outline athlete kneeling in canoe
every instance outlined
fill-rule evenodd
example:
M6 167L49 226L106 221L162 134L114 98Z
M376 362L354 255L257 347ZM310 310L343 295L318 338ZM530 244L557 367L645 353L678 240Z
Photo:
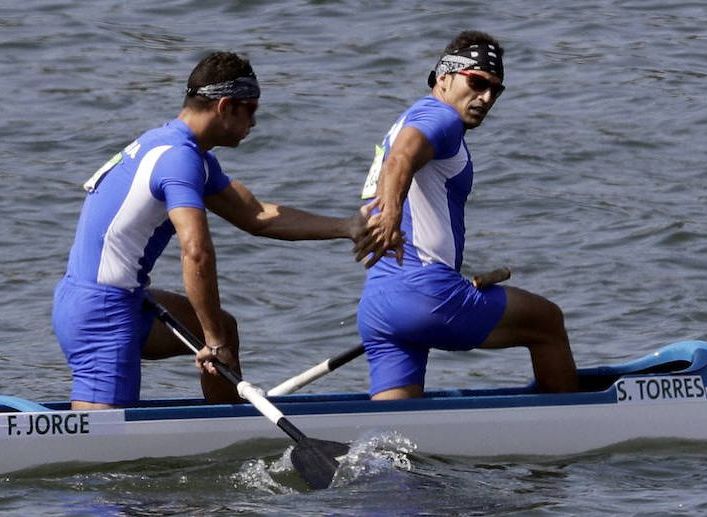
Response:
M155 359L191 353L143 304L150 283L149 274L175 231L180 243L185 295L149 289L152 296L207 343L196 355L205 397L212 402L239 401L233 385L219 377L209 359L217 358L239 371L237 321L220 308L215 254L204 209L209 209L235 226L252 234L290 240L349 238L356 242L366 233L364 210L348 218L327 217L257 200L245 186L226 177L211 149L217 146L237 147L255 124L260 88L249 62L233 53L217 52L200 61L189 77L182 111L176 119L143 134L100 168L85 184L86 196L65 275L54 292L53 327L73 373L72 409L96 409L131 405L139 400L142 358Z
M370 205L378 211L368 221L380 251L370 256L367 263L370 267L359 306L358 323L369 363L371 381L370 392L374 399L395 399L422 396L429 349L459 350L504 348L514 346L528 346L539 390L550 392L563 392L577 390L577 376L561 310L545 298L516 288L494 285L478 289L460 274L464 244L464 206L472 187L473 169L470 154L464 141L465 131L479 126L503 90L502 49L496 39L484 33L467 31L460 34L448 45L428 79L431 94L417 101L393 125L378 148L364 187L363 199L376 198ZM396 249L395 256L387 256L385 249ZM357 258L362 259L368 250L362 249Z

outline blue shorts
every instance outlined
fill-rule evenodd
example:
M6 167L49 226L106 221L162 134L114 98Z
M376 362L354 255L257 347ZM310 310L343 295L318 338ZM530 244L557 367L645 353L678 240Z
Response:
M506 291L498 285L478 290L456 271L442 264L433 264L414 270L405 270L399 274L367 280L358 309L358 324L369 364L371 395L390 389L415 384L423 387L429 348L455 351L472 349L481 345L502 318L506 305Z
M71 400L126 406L136 403L139 399L140 383L141 350L149 334L154 317L151 311L143 309L144 291L140 289L133 292L120 288L81 281L65 276L56 286L52 319L54 331L72 372L73 382Z

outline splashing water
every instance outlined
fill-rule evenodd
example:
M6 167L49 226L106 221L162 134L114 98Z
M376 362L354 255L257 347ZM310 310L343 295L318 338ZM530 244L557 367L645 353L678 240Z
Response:
M269 466L268 471L274 474L279 474L288 472L292 471L294 467L291 460L291 453L295 446L289 446L283 453L281 457L275 461Z
M294 447L290 447L283 452L282 456L274 461L269 466L263 459L255 459L247 461L242 465L238 472L231 476L231 480L235 488L252 488L272 494L287 494L296 493L295 490L280 483L273 478L272 474L280 474L292 471L293 467L290 458L290 453Z
M346 456L339 459L340 463L332 483L332 487L339 487L360 480L380 475L397 469L408 471L412 471L412 463L407 455L417 450L417 445L399 433L392 431L374 435L367 435L354 442Z
M332 487L342 487L352 483L398 470L412 471L412 464L408 455L417 449L416 445L397 431L378 434L368 434L355 441L346 455L337 459L340 464L332 482ZM232 474L230 478L235 488L249 488L272 494L292 494L298 491L277 481L274 477L289 473L294 470L290 455L294 447L290 445L281 456L268 464L264 459L254 459L244 462L237 473Z

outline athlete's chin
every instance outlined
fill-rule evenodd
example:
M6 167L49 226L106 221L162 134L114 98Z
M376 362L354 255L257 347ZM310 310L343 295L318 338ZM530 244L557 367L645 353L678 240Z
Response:
M466 129L473 129L481 125L484 119L484 117L467 117L464 121Z
M250 132L248 132L244 134L239 136L234 139L235 142L234 147L236 147L244 140L248 137L249 133Z
M229 147L234 148L239 146L244 137L239 137L241 138L236 138L227 142L223 144L225 147Z

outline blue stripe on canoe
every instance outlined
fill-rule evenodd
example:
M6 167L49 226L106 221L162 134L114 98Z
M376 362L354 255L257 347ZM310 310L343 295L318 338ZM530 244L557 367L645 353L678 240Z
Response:
M462 397L452 396L392 401L378 401L374 402L356 395L345 394L324 396L312 395L309 402L305 402L307 396L299 396L301 401L295 402L287 397L276 397L271 400L286 416L323 414L370 414L384 412L402 412L527 407L560 406L607 404L616 404L616 392L614 388L604 392L563 394L498 396L488 397ZM134 421L261 416L260 412L248 403L239 405L215 405L138 408L129 408L125 410L125 421Z

